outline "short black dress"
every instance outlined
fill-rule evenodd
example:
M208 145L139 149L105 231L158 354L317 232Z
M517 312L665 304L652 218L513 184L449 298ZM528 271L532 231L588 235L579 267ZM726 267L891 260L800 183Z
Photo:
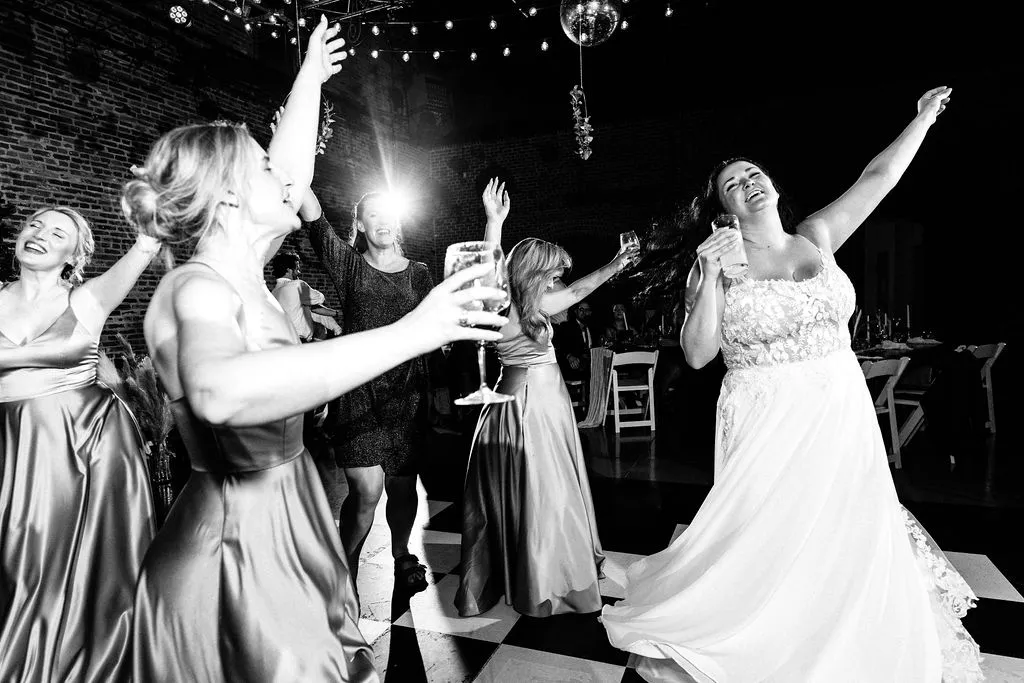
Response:
M418 462L424 449L427 429L426 398L428 383L426 356L421 356L398 366L342 396L336 419L329 418L332 444L338 466L347 468L381 466L387 475L412 475L417 473ZM411 261L406 269L393 273L383 272L373 267L352 247L338 236L328 221L323 217L307 225L311 243L333 282L340 302L341 324L344 335L393 324L414 309L434 285L425 264Z

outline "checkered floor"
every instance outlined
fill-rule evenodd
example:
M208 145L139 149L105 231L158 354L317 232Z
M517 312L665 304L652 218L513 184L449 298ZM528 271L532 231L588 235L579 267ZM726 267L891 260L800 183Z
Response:
M611 647L595 615L563 615L542 619L521 616L503 604L475 618L460 618L454 608L454 596L458 586L460 543L458 508L450 502L429 500L421 487L421 505L411 549L430 569L428 589L404 601L393 593L393 567L382 499L373 530L365 545L358 580L362 604L360 628L374 649L379 673L388 683L531 682L641 682L631 664L631 655ZM1016 573L1016 586L987 555L956 551L957 547L943 547L948 556L980 598L978 607L972 610L964 623L986 653L984 668L989 682L1024 681L1024 600L1020 573ZM608 560L623 569L642 556L620 550L636 549L634 541L616 545L615 530L600 529ZM623 595L622 587L607 579L601 583L605 603L612 604ZM664 528L663 548L686 528L679 523Z

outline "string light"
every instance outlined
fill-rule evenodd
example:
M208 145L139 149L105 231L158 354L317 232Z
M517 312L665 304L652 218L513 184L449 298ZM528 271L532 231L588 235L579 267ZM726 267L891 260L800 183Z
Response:
M370 52L370 54L373 59L377 59L379 55L379 54L378 50L374 49Z
M627 30L629 27L629 21L623 18L620 22L620 28L623 30Z
M248 22L247 21L244 25L246 32L251 32L252 30L252 24Z
M549 43L545 40L541 42L540 49L543 51L547 51L549 48Z
M432 54L432 55L435 60L439 60L441 56L441 55L440 51L435 50Z
M356 52L356 51L355 47L350 47L348 51L348 54L351 56L355 56Z
M477 53L475 51L471 51L469 55L470 60L475 62L476 60L477 62L478 57Z
M230 15L226 13L223 15L223 19L225 22L229 22L230 20Z
M494 31L497 27L497 21L493 18L491 18L489 22L489 28Z
M240 16L242 15L242 11L241 7L236 5L233 11L235 15Z
M402 55L402 60L405 62L409 62L410 58L410 53L405 51Z
M506 46L503 50L502 53L504 57L506 57L510 56L511 52L510 48Z
M537 8L532 6L528 8L528 13L530 17L532 17L536 16L537 12Z
M380 34L380 29L378 25L373 25L371 29L371 33L375 36L381 35Z
M305 17L301 17L297 22L300 27L306 27L307 23Z
M278 38L279 36L278 32L276 30L272 30L270 34L272 38Z
M418 35L419 30L417 26L413 24L410 29L410 33L415 36L416 35Z
M666 17L670 17L673 15L674 11L671 5L669 4L670 5L666 5L666 8L664 13Z
M451 20L447 20L445 23L445 28L448 30L452 30L454 27L454 22Z

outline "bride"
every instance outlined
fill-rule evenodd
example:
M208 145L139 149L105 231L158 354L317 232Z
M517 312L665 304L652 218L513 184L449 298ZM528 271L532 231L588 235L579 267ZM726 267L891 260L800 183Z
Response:
M666 549L629 567L625 599L603 610L602 619L612 645L641 655L637 671L648 681L852 683L931 683L981 680L979 648L959 621L977 598L897 498L871 398L851 347L847 324L856 292L832 256L897 183L952 93L945 86L927 92L918 102L918 113L900 136L871 162L854 185L837 200L787 232L780 217L777 188L762 166L743 158L719 164L691 212L703 225L719 211L738 215L741 230L717 230L700 245L686 288L686 318L680 338L688 363L698 369L712 360L721 348L728 370L719 396L715 460L715 484L688 529ZM732 280L722 274L721 261L742 239L749 258L749 273Z

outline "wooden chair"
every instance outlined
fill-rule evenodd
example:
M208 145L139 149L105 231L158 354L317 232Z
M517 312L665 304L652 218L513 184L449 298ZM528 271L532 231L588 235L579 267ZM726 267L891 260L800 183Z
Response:
M623 353L614 353L612 357L611 379L609 393L612 403L607 412L614 415L616 434L623 427L650 427L651 431L655 431L655 400L654 377L659 351L636 351ZM620 368L629 365L647 367L646 381L638 381L632 378L620 375ZM622 400L623 395L647 391L646 401L641 401L639 407L627 408ZM622 420L621 415L640 415L642 419L632 420Z
M865 376L865 380L882 377L888 378L875 400L875 407L876 415L888 415L890 442L889 462L894 463L896 469L902 469L901 443L900 434L897 423L896 408L894 389L910 360L907 356L898 359L875 361L865 361L861 366Z
M981 380L986 392L988 413L988 419L985 426L992 434L996 434L996 426L992 380L992 367L1007 344L1002 342L997 344L977 345L971 345L966 348L976 358L984 361L981 371Z

